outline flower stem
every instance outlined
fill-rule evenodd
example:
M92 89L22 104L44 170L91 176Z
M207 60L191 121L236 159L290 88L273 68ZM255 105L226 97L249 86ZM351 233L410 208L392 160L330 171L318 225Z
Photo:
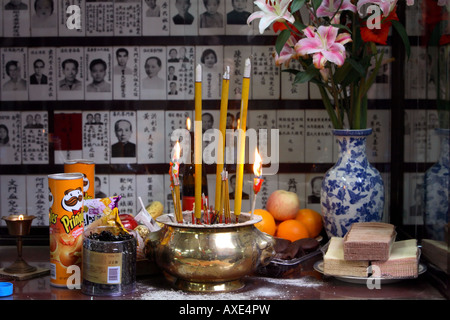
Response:
M303 35L297 32L292 28L291 27L286 21L283 21L283 23L289 30L291 34L299 36L301 36Z
M342 124L342 115L341 115L339 95L338 88L335 83L334 81L334 77L332 75L330 78L331 86L332 84L331 92L333 96L334 102L335 113L338 117L339 120ZM329 66L330 72L330 74L333 74L333 71L331 65Z
M317 85L318 87L326 110L327 110L329 116L333 126L333 128L338 129L342 129L342 123L337 117L333 107L327 93L325 89L322 85L318 84Z

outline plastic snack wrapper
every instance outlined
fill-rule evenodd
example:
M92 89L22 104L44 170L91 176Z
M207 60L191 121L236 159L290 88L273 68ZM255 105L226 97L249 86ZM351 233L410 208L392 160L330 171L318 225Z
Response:
M118 228L122 232L129 233L123 225L121 221L119 216L119 212L118 203L121 197L116 195L115 197L94 199L90 199L85 202L85 222L86 220L86 213L89 222L90 217L93 217L91 222L85 225L85 230L93 229L102 226L109 226Z
M146 248L149 244L150 238L155 234L161 229L160 225L154 220L154 215L160 215L163 211L163 207L161 203L157 201L152 202L149 206L145 207L143 203L141 198L139 197L139 201L141 205L141 209L135 217L135 219L139 225L134 231L138 234L138 259L149 259ZM151 209L151 211L148 210Z
M141 209L137 215L135 216L135 220L140 224L146 226L150 232L155 232L161 229L147 209L143 204L142 200L139 196L139 200L141 204Z
M129 233L130 233L134 236L137 241L137 247L136 252L137 254L136 259L138 260L142 260L146 259L144 251L145 251L145 240L149 233L150 233L148 228L146 226L142 225L138 225L134 230L130 230Z
M89 199L85 199L84 204L84 225L86 229L95 221L106 215L110 215L114 208L118 208L118 204L122 196L118 195L118 196L103 198Z

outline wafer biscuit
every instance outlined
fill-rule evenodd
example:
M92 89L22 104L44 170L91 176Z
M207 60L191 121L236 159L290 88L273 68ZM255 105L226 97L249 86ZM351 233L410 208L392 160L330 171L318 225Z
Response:
M372 269L372 273L374 277L385 278L393 278L397 279L402 278L416 278L418 275L418 264L419 252L416 239L411 239L407 240L399 241L393 244L391 253L389 259L385 261L371 261Z
M343 246L344 242L343 238L336 237L332 237L330 240L327 252L324 256L323 265L323 270L325 275L338 276L345 276L364 277L368 277L368 271L369 261L361 261L357 260L349 261L344 259L344 251Z
M388 260L391 251L392 245L395 240L396 234L394 225L386 223L372 222L361 222L352 224L351 228L344 238L344 260Z

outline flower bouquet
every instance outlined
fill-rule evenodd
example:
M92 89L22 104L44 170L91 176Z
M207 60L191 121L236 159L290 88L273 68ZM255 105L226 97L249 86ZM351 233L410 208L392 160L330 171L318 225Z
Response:
M253 13L247 20L248 24L256 19L260 19L259 30L262 34L271 24L277 33L275 62L277 66L286 65L293 59L299 60L301 66L301 70L287 68L283 70L295 74L294 83L313 82L318 86L326 110L335 129L365 129L367 124L367 94L381 66L393 60L383 58L383 51L377 49L377 45L386 45L391 26L398 32L409 57L410 48L408 37L396 14L397 0L255 0L255 4L260 10ZM306 10L310 20L306 22L299 10ZM412 5L415 0L407 0L407 5Z

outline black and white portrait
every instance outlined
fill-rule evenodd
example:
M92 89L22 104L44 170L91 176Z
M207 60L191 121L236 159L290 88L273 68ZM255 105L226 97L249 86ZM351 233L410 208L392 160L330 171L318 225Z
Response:
M140 69L139 65L140 57L140 52L139 47L116 47L113 49L114 55L113 68L113 98L116 100L138 100L140 96Z
M221 0L203 0L204 9L203 13L200 14L199 19L199 24L200 28L223 28L224 24L223 13L222 14L223 1L221 4Z
M136 144L130 141L134 134L133 129L133 124L129 120L125 119L119 119L114 124L114 133L118 141L111 146L111 157L125 157L127 158L136 156Z
M56 90L57 83L56 78L57 73L56 62L56 49L51 47L44 48L28 48L28 59L29 89L29 100L38 101L45 101L56 100L57 95Z
M46 74L44 74L45 67L45 63L42 59L38 59L33 62L33 66L34 72L30 77L30 85L44 85L48 84L48 78Z
M166 51L166 47L141 47L141 99L156 100L164 100L167 96L167 86L168 82L167 78Z
M197 46L197 58L200 60L198 61L202 66L202 95L203 99L207 100L212 99L220 99L221 94L221 90L223 70L223 46L211 46L207 47Z
M31 36L57 36L58 31L57 24L57 12L56 7L58 3L53 0L32 0L33 4L32 12L31 17Z
M197 10L200 1L188 0L170 0L170 35L198 35Z
M23 79L21 71L21 67L18 61L16 60L11 60L5 63L5 72L6 74L9 78L9 80L4 83L2 89L5 91L26 91L27 89L27 80Z
M85 58L87 70L86 71L86 100L108 100L112 99L112 72L111 68L112 62L112 49L108 47L89 47L85 49Z
M308 196L308 203L311 204L315 204L320 203L320 196L323 178L322 176L315 176L309 181L310 185L309 187L310 193Z

